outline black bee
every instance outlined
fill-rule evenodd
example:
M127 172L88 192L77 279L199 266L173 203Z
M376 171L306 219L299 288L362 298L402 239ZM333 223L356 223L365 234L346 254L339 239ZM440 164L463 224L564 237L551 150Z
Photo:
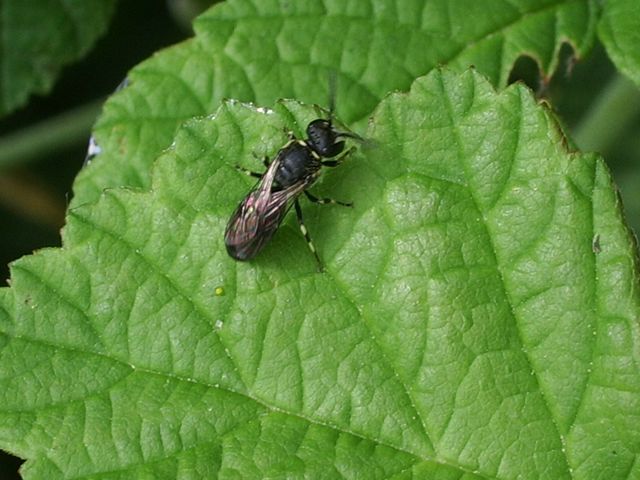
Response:
M227 225L224 238L227 251L232 258L243 261L252 259L260 252L273 236L291 206L294 206L301 231L317 261L319 271L323 271L323 266L304 223L298 197L303 192L311 202L322 204L332 203L352 207L351 203L341 202L327 198L319 199L306 190L318 179L322 166L333 167L338 165L352 152L353 148L344 153L340 157L333 159L344 151L345 144L344 138L362 139L354 133L337 131L334 127L330 115L330 119L316 119L307 125L307 140L298 139L291 135L289 142L281 148L272 162L265 158L264 162L267 169L264 174L248 171L244 172L260 179L258 183L240 203L231 217Z

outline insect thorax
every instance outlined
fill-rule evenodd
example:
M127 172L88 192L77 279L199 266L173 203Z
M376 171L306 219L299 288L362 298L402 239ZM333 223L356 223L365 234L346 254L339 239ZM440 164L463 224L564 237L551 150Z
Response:
M320 157L317 153L310 149L304 141L300 140L293 140L283 148L279 154L281 156L279 165L275 177L276 182L283 187L289 186L301 181L310 179L310 177L316 176L322 165Z

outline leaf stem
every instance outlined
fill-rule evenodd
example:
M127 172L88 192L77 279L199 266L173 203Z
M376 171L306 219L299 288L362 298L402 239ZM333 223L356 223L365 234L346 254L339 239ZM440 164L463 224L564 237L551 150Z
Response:
M27 163L50 154L54 151L78 144L83 138L88 140L92 126L105 100L104 99L83 105L18 131L0 137L0 171L13 166Z
M576 128L574 134L575 143L582 151L594 151L605 154L630 122L634 120L640 111L640 89L630 80L620 74L616 74L592 105Z

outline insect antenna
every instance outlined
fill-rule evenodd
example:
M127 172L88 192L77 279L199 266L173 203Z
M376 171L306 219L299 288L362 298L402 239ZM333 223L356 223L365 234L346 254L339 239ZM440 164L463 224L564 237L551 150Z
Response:
M338 76L336 70L330 69L328 72L328 95L329 119L328 117L329 124L338 137L350 138L361 142L365 142L365 139L361 136L353 132L348 131L336 130L333 127L333 123L335 116L335 108L338 85Z
M337 73L334 69L330 69L328 73L328 100L327 104L329 108L329 123L332 124L334 118L335 112L335 107L337 92Z

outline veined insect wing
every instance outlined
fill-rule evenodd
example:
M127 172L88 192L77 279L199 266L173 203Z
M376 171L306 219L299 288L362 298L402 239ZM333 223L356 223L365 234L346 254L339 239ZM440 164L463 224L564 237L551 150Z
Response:
M273 204L271 191L280 159L276 158L269 166L267 171L240 203L227 223L224 238L227 251L230 256L238 260L248 260L254 257L263 247L273 235L286 211L280 213L275 209L276 205Z

